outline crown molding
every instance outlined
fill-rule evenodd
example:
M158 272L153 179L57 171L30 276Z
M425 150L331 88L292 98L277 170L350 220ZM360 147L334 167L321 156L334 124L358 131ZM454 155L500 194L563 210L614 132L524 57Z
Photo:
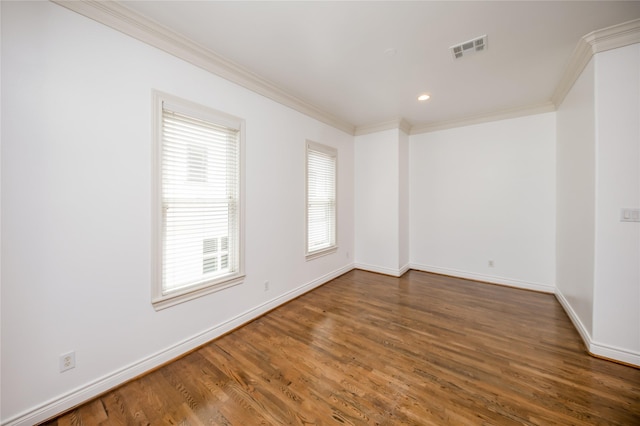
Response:
M419 124L412 127L410 134L412 135L431 132L453 128L461 127L489 122L515 118L556 111L555 105L550 101L542 103L528 106L505 109L497 112L490 113L471 116L460 119L451 120L427 124Z
M49 0L54 3L73 11L139 40L254 92L340 130L352 135L361 135L393 129L398 129L411 135L505 119L553 111L560 105L594 54L640 42L640 19L627 22L591 32L579 40L567 67L552 96L551 101L536 105L516 108L458 119L428 124L412 125L402 118L357 127L351 123L317 107L311 103L289 93L282 88L239 65L231 61L113 0Z
M397 129L403 132L408 135L411 131L412 125L403 118L397 118L392 120L361 126L357 126L353 135L357 136L369 134L388 130Z
M574 51L567 67L552 96L552 101L556 107L560 105L586 66L594 55L601 52L622 47L640 42L640 19L637 19L591 32L580 39Z
M263 96L352 135L356 134L354 125L327 112L304 100L290 94L275 84L181 35L112 0L51 0L52 2L112 28L168 53Z
M636 19L592 32L582 38L591 45L594 54L601 52L626 46L632 44L640 42L640 19Z

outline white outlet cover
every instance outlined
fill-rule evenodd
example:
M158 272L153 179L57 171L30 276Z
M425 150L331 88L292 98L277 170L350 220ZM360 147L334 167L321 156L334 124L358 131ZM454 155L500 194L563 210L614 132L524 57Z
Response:
M59 360L59 364L60 372L63 372L73 368L75 368L75 352L73 351L68 353L60 355Z

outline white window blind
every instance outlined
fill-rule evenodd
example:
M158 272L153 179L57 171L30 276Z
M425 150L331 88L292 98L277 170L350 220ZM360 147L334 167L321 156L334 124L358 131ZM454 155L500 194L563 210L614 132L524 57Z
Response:
M307 192L307 257L310 258L334 251L336 247L336 180L337 152L334 148L311 142L307 142L307 162L306 166L307 174L306 178Z
M190 103L188 108L174 102L161 101L159 174L160 240L161 251L157 281L161 281L154 299L161 300L226 285L241 274L240 225L240 124L229 126L225 119L220 119L208 110L199 110Z

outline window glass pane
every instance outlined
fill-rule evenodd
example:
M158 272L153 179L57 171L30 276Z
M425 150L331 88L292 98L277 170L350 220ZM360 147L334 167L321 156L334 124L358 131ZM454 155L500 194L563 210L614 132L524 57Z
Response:
M307 255L333 247L336 243L336 205L335 201L336 195L336 155L334 149L314 144L308 144L307 151Z

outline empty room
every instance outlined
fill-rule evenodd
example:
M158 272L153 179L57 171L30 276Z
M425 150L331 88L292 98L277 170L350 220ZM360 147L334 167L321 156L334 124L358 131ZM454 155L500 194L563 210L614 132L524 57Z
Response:
M640 425L640 2L636 1L71 1L0 1L0 9L0 356L0 425L315 425Z

